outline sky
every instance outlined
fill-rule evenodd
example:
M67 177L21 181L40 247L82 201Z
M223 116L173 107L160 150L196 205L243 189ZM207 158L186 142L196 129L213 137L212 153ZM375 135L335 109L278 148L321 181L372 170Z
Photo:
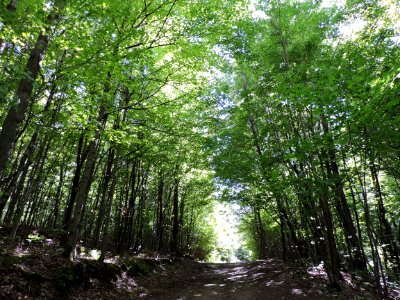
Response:
M237 217L234 213L234 209L233 204L221 203L217 203L214 209L214 216L216 223L215 229L217 237L217 243L220 248L226 249L231 251L230 262L238 262L238 261L234 254L235 251L242 243L240 236L237 231L238 223ZM222 262L219 256L216 252L212 256L212 261L218 263Z

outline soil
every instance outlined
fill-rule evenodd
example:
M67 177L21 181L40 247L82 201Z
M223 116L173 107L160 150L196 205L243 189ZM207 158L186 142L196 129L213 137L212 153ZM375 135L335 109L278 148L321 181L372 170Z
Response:
M330 288L325 273L321 267L308 268L304 266L289 264L278 259L228 264L201 263L189 258L146 256L108 256L104 263L97 262L90 254L90 250L84 249L76 262L71 262L61 256L62 248L51 239L26 240L13 244L3 238L0 242L0 299L142 299L238 299L242 300L255 299L380 299L370 284L353 281L348 274L343 273L344 280L341 292ZM392 290L393 299L398 298Z
M142 299L231 299L235 300L272 299L380 299L377 295L359 287L344 285L342 291L338 291L329 287L324 274L312 275L297 267L289 265L277 259L269 259L267 260L229 264L210 264L187 262L176 271L167 271L156 285L150 286L146 294L142 294Z

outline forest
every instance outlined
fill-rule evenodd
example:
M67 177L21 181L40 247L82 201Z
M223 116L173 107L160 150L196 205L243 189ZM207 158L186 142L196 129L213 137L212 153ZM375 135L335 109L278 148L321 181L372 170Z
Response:
M339 290L344 286L343 272L370 283L382 298L388 298L400 282L400 62L400 3L396 0L105 0L1 0L0 6L0 250L3 257L27 240L37 242L46 237L56 239L60 249L57 255L72 263L78 261L83 249L95 249L98 263L113 255L185 256L204 261L226 256L246 261L275 258L307 266L322 266L330 287ZM216 208L222 203L232 208L241 244L234 250L219 247L216 235Z

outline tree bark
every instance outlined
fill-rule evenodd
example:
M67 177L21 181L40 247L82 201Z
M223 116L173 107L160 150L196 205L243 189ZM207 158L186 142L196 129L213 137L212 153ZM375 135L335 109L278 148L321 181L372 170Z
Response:
M99 211L95 228L94 235L94 247L97 249L100 236L101 230L104 224L103 224L107 214L108 208L107 204L108 198L107 200L108 195L109 185L113 178L112 177L113 167L114 163L115 155L114 145L111 145L109 151L106 168L105 175L100 203Z
M21 178L21 174L24 174L32 163L33 162L31 158L36 146L36 142L38 135L34 134L31 138L28 145L23 154L19 162L16 172L12 176L10 181L0 197L0 217L9 197L11 196L17 187L18 178Z
M159 179L157 191L157 198L158 212L157 233L157 239L158 243L157 247L158 251L162 251L163 250L164 230L164 216L163 203L164 183L163 174L161 170L160 169L159 175Z
M117 148L115 158L115 162L113 165L112 170L110 174L110 179L111 183L107 194L107 210L105 213L106 216L103 229L102 241L101 250L101 254L99 258L99 261L103 262L105 258L106 249L107 241L107 236L111 219L112 211L112 206L115 189L117 179L116 175L118 166L119 153L120 148L118 145L118 150Z
M264 226L262 222L260 211L261 210L257 208L253 208L254 215L256 228L258 240L258 251L259 249L258 258L261 259L265 259L267 258L267 254L266 239Z
M62 165L60 168L60 179L55 196L54 208L53 212L54 216L53 217L52 228L55 229L57 228L59 216L59 210L62 194L62 189L64 182L64 178L65 174L64 173L64 169Z
M389 252L390 256L390 261L395 265L394 269L400 270L400 265L399 250L393 235L391 226L386 216L386 211L385 207L378 173L377 168L374 162L372 160L370 167L371 174L375 191L375 197L378 203L378 216L381 229L381 234L380 234L382 246L384 249L384 253Z
M17 96L19 103L12 104L3 122L0 134L0 178L4 175L4 171L10 157L13 146L17 138L19 128L25 118L25 114L30 104L34 83L39 73L41 60L48 43L48 37L44 34L40 32L34 47L31 52L26 67L26 74L19 84L17 90Z
M325 260L328 265L326 268L329 278L331 285L336 288L340 290L340 281L341 277L339 255L337 249L334 233L334 229L331 212L329 208L328 197L324 191L320 198L320 205L323 213L324 221L326 228L326 236L328 241L327 246L328 244L328 258Z
M172 237L170 249L171 253L177 253L178 255L179 249L179 234L180 228L179 219L179 180L175 179L174 185L173 200L173 218Z
M100 124L98 129L96 130L95 135L89 144L87 156L85 164L77 193L76 202L75 208L74 208L70 226L65 243L63 255L68 258L74 261L74 251L77 241L79 234L79 230L84 207L87 201L88 196L93 177L93 173L97 156L97 148L100 141L101 132L105 122L106 113L104 105L100 107L99 115L97 120Z
M351 262L352 267L357 270L366 271L366 262L361 250L361 245L351 214L344 190L344 188L339 171L339 168L337 164L335 149L332 137L329 137L329 126L325 116L323 113L320 117L322 126L324 133L328 140L328 146L326 150L326 159L325 163L329 180L330 180L332 189L335 195L335 205L343 227L346 242L350 250Z
M76 166L74 174L72 181L72 185L71 190L66 209L65 208L64 215L62 225L62 229L68 231L69 225L70 225L70 221L75 203L78 191L79 184L81 176L82 169L87 155L87 151L83 151L84 140L85 140L84 136L84 132L82 132L79 138L78 143L77 153L76 160Z
M12 12L12 13L16 11L19 0L10 0L10 2L7 6L7 10L10 12Z
M0 133L0 179L4 176L4 172L10 158L13 147L18 137L19 129L25 118L25 114L30 105L32 105L32 94L35 82L40 72L40 64L48 44L49 38L45 32L49 30L47 27L45 31L40 33L30 54L25 68L25 72L17 87L15 103L12 103L3 122ZM49 15L47 19L51 23L59 19L59 15L58 10L62 9L65 5L65 0L56 0L54 3L54 10ZM19 0L11 0L7 7L8 11L15 11Z

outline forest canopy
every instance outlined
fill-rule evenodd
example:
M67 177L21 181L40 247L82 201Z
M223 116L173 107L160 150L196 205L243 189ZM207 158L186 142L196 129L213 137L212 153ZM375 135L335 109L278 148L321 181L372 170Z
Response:
M332 286L340 286L342 269L373 279L384 295L389 282L399 280L400 266L400 85L400 6L396 0L377 1L213 0L202 1L154 0L90 0L2 0L0 6L0 223L9 229L10 239L26 234L33 228L40 228L60 237L65 256L74 259L77 245L83 242L100 251L102 261L107 253L148 252L187 254L205 260L217 248L213 217L217 201L234 204L244 245L237 249L237 257L244 259L274 257L323 264Z

